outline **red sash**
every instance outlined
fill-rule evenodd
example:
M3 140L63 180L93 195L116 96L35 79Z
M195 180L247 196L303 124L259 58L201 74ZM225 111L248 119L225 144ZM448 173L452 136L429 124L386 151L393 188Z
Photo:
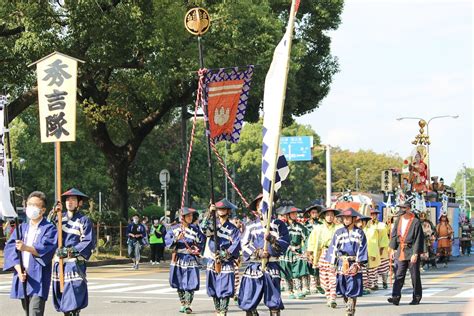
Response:
M399 260L404 261L402 260L406 260L404 252L406 245L405 241L410 227L415 216L414 214L411 214L411 216L407 224L404 234L402 235L401 231L402 221L402 217L400 218L397 229L398 234L399 238L400 248L400 253Z

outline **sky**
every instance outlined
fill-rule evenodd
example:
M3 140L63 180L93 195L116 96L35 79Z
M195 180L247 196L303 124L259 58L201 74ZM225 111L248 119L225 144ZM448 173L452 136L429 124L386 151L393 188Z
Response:
M446 184L451 184L464 163L472 169L474 159L473 144L473 0L346 0L339 29L327 33L332 39L332 54L338 58L340 71L334 76L329 94L315 111L295 119L298 123L309 124L321 137L321 143L355 151L361 150L372 150L378 153L397 153L403 158L408 157L414 147L411 143L419 131L418 120L408 119L397 121L398 117L420 117L427 121L432 117L446 115L459 115L458 119L448 118L434 119L429 123L431 176L436 175L444 178Z

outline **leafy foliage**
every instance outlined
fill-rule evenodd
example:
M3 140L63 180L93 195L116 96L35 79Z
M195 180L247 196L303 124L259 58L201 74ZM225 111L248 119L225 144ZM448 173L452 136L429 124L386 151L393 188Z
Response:
M263 82L275 47L284 32L289 6L288 2L279 0L201 1L142 0L138 1L103 0L66 1L3 1L0 5L0 14L5 18L0 25L0 59L2 63L0 70L0 86L12 95L10 118L15 118L37 100L34 69L25 66L56 50L85 61L79 68L78 85L78 100L85 117L85 133L103 155L100 159L105 159L110 187L110 201L126 218L129 202L129 189L128 176L135 177L133 164L140 150L146 139L154 130L155 126L165 126L176 121L176 108L191 102L196 83L194 72L198 68L197 41L186 32L183 26L183 17L188 8L198 4L207 8L212 18L212 27L203 38L206 68L252 64L258 65L254 80L247 120L256 122L263 92ZM316 109L328 92L332 76L337 70L337 61L330 53L330 39L324 32L338 27L343 0L303 1L297 19L297 29L293 48L284 121L291 124L294 115L301 115ZM77 172L67 169L65 179L77 179ZM69 156L65 150L65 162L73 158L77 165L78 156ZM80 187L87 188L92 184L74 182ZM42 176L50 171L39 171ZM51 170L47 165L42 170ZM136 193L131 191L132 200Z
M463 197L463 182L464 172L466 172L466 195L470 198L466 198L473 204L474 204L474 168L467 168L465 169L463 168L457 172L455 179L452 185L451 185L455 190L457 194L457 198L462 199Z

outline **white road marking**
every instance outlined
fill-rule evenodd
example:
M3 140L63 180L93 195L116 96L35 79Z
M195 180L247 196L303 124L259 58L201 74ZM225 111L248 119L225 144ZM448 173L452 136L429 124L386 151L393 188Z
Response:
M450 289L448 288L425 288L427 289L423 289L422 294L423 292L423 297L428 297L433 296L438 293L448 290Z
M454 297L469 298L474 298L474 288L471 288L471 289L464 291L454 296Z
M145 294L176 294L177 296L177 289L171 288L166 288L157 290L147 291L143 293Z
M88 290L91 291L95 291L109 288L125 286L131 285L133 284L127 283L114 283L110 284L97 285L89 287L88 286Z
M136 293L140 293L144 292L139 290L142 290L152 288L167 286L169 285L167 284L147 284L149 285L144 285L127 287L123 287L119 289L114 289L104 290L100 292L107 293L118 293L129 292L133 291Z
M6 290L10 291L11 287L11 285L3 285L5 286L0 286L0 291L2 291Z

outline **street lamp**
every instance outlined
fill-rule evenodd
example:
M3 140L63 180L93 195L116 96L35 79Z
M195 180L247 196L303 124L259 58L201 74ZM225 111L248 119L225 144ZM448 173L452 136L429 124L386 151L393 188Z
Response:
M429 144L430 144L429 139L429 125L432 120L442 118L451 118L456 119L460 116L458 115L441 115L443 116L438 116L432 117L428 120L427 121L422 118L418 117L400 117L396 119L396 120L400 121L406 119L414 119L427 122L426 125L426 133L428 140L427 144L427 148L428 162L427 160L428 168L428 181L429 185L431 182L430 171L431 167L430 163L430 159Z

